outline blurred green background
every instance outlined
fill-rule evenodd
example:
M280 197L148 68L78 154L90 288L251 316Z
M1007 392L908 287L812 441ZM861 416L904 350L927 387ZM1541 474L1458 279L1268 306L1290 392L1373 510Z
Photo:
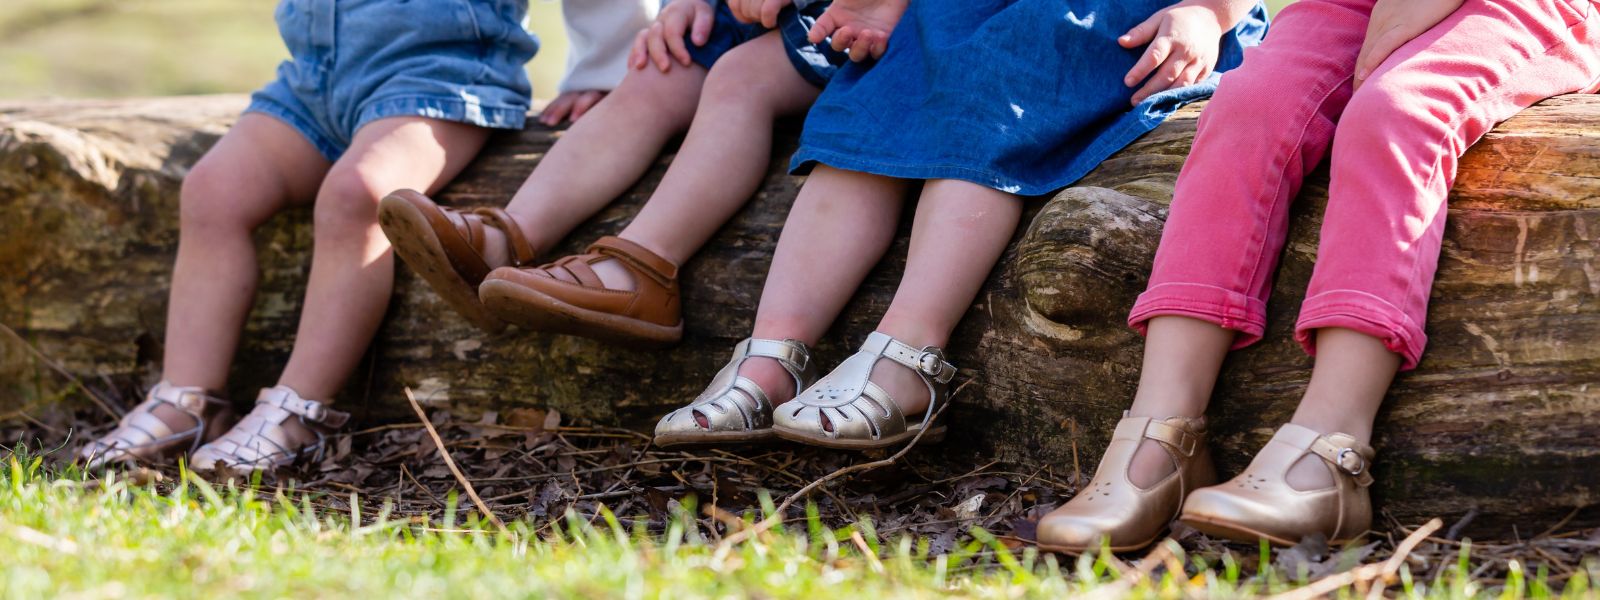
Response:
M108 97L247 92L271 79L276 64L287 54L278 38L272 15L277 0L0 0L0 98L68 97ZM531 28L543 42L540 53L528 66L537 98L553 98L567 58L558 0L530 0ZM1274 10L1291 0L1268 0Z

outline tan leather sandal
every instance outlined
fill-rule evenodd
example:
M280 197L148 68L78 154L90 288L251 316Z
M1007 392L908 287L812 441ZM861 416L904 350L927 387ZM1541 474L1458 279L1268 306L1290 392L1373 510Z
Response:
M664 416L656 425L654 443L661 447L702 444L763 442L773 439L772 418L773 404L758 384L738 374L741 367L748 358L763 357L776 360L794 380L796 390L803 390L817 380L817 371L806 345L796 340L778 340L747 338L736 345L732 359L714 378L706 390L688 405Z
M1308 535L1321 534L1335 545L1363 535L1370 528L1372 515L1369 487L1373 481L1369 470L1375 455L1372 448L1343 433L1322 434L1296 424L1285 424L1271 439L1242 474L1223 484L1194 491L1185 503L1180 521L1209 535L1246 542L1264 539L1281 546L1292 546ZM1324 465L1335 483L1322 489L1297 490L1286 480L1289 469L1306 455L1316 456Z
M497 229L506 236L510 265L516 267L532 264L536 253L512 217L502 209L489 207L458 209L440 206L421 193L411 190L399 190L385 197L379 204L379 223L400 258L425 280L446 303L476 326L492 333L504 329L506 324L484 309L477 292L478 286L497 265L490 265L485 257L486 227Z
M917 349L880 332L872 332L857 352L832 372L798 394L794 400L778 407L774 413L774 431L781 438L810 445L853 450L880 449L904 443L926 429L921 442L934 442L943 438L945 427L933 427L932 418L948 399L948 384L957 372L956 367L946 361L941 348L929 347ZM874 365L886 359L913 370L928 388L930 403L919 422L909 422L887 392L870 380Z
M125 415L116 428L82 448L78 454L88 471L96 471L114 463L149 463L172 458L191 451L221 434L235 417L229 402L213 396L203 388L176 386L163 380L149 391L145 400ZM163 412L176 413L189 423L175 426L155 413L161 406L169 406L177 410Z
M651 346L665 346L681 341L683 325L681 317L677 265L628 240L607 236L593 243L584 254L565 258L539 268L502 268L494 270L479 288L479 295L487 309L498 318L531 330L580 336L614 342ZM636 290L606 289L591 265L612 259L632 273Z
M320 459L327 437L343 426L349 419L350 414L329 408L326 403L303 398L291 388L281 385L262 390L252 411L225 434L195 451L190 460L190 468L197 471L211 471L229 475L243 476L257 470L268 472L306 460L314 462ZM291 419L298 419L305 431L292 430L284 426Z
M1133 551L1147 546L1156 541L1178 515L1185 497L1196 489L1216 483L1216 474L1206 442L1206 423L1204 418L1173 417L1162 419L1128 416L1124 413L1093 479L1067 503L1048 514L1038 523L1037 534L1038 547L1043 550L1072 554L1098 551L1103 543L1113 552ZM1127 475L1138 447L1147 439L1158 444L1167 454L1177 470L1148 488L1140 488Z

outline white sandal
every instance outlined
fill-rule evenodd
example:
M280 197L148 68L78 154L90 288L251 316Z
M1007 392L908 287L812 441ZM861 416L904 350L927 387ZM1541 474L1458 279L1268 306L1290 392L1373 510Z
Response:
M794 400L779 407L774 414L774 432L783 439L818 446L857 450L885 448L903 443L927 429L922 441L933 442L943 438L945 427L932 427L932 418L948 400L948 384L957 372L956 367L946 361L942 349L935 347L917 349L880 332L872 332L859 350L831 373L799 394ZM882 359L888 359L917 373L929 390L929 405L920 422L909 423L889 394L870 380L874 366Z
M775 359L794 380L796 390L803 390L817 379L816 368L805 345L799 341L748 338L735 346L732 359L715 377L705 391L690 404L664 416L656 426L654 444L661 447L698 444L747 443L767 441L773 438L772 423L773 405L764 390L751 380L739 375L739 369L748 358L758 357ZM701 426L697 416L705 420L707 426Z
M195 471L212 471L241 476L257 470L269 472L305 460L318 461L326 445L326 438L345 424L350 414L328 408L326 403L303 398L291 388L282 385L260 391L254 410L225 434L195 451L189 465ZM313 442L303 444L296 441L284 424L291 418L296 418L316 435Z

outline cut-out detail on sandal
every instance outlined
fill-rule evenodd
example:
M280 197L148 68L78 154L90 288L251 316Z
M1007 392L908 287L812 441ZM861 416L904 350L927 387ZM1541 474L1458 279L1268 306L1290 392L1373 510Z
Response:
M279 386L262 390L253 411L222 436L197 450L191 459L191 467L198 471L217 471L232 475L244 475L257 470L270 472L303 460L318 461L325 449L327 436L345 425L351 415L329 408L326 403L305 399L288 386ZM314 436L307 444L297 441L295 435L283 425L292 418L297 418Z
M177 386L162 380L147 393L146 400L127 413L116 428L82 448L78 457L85 462L85 470L95 471L114 463L129 462L150 462L169 458L194 450L217 433L217 429L231 421L232 408L226 401L212 396L202 388ZM176 426L156 414L156 410L163 405L170 406L192 422L188 427Z
M655 432L655 444L664 447L689 444L754 442L770 439L774 406L763 389L753 381L738 374L741 367L748 358L765 358L775 360L793 379L796 390L802 390L817 379L817 373L807 347L799 341L749 338L736 345L731 359L713 379L704 392L688 405L667 414L658 422ZM695 415L704 417L704 426Z
M906 441L928 428L924 439L931 442L942 434L942 428L932 429L932 418L947 401L948 386L957 369L945 360L942 350L936 347L914 348L881 332L872 332L857 352L827 376L800 392L793 401L794 407L776 414L774 428L779 436L792 441L822 446L849 449L868 449L889 447ZM918 422L909 422L887 392L870 380L874 365L886 358L915 372L927 388L930 403Z

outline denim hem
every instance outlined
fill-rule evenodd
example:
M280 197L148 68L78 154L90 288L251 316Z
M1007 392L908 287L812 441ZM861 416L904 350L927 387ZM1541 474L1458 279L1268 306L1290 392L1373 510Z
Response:
M468 102L460 98L429 95L408 95L369 100L359 112L359 117L351 131L357 131L366 124L384 118L404 116L415 116L438 120L464 123L491 129L508 129L519 130L524 128L528 107L506 106L487 106Z
M1238 292L1211 285L1191 283L1163 283L1151 287L1138 297L1128 317L1128 325L1142 335L1147 335L1147 321L1158 316L1182 316L1210 322L1221 327L1239 332L1231 348L1238 349L1254 344L1262 339L1266 326L1265 304Z
M329 162L336 162L342 155L346 148L320 133L318 129L294 114L293 111L275 101L259 97L252 100L242 114L256 113L271 117L283 122L298 132Z
M1295 330L1295 338L1310 355L1315 356L1315 339L1311 332L1320 328L1337 327L1350 329L1382 340L1386 348L1402 357L1401 371L1412 370L1419 364L1428 339L1423 328L1392 303L1372 294L1356 290L1330 290L1305 299Z

